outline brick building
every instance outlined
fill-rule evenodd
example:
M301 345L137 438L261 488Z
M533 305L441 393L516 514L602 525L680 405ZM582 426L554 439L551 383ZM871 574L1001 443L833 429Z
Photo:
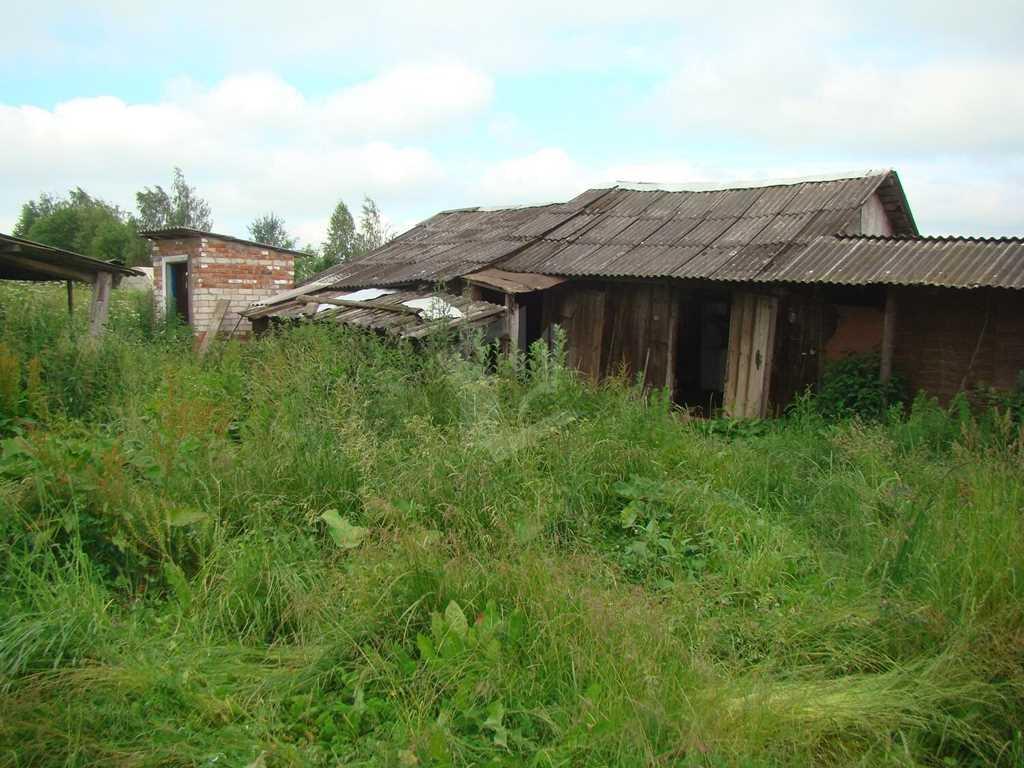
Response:
M299 252L270 246L229 236L185 228L171 228L140 233L151 242L154 273L154 299L159 313L173 311L193 327L196 336L208 332L215 320L217 302L223 299L229 302L226 312L216 331L246 336L251 330L250 322L239 313L249 305L282 290L290 289L294 283L294 259Z

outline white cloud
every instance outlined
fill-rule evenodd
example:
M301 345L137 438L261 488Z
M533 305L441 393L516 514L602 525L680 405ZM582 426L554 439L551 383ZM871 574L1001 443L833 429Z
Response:
M589 183L596 183L593 173L577 164L564 149L557 148L543 148L533 153L499 162L485 169L479 181L478 194L485 203L496 205L541 203L561 200L574 196Z
M477 198L488 205L531 204L566 200L591 187L610 185L620 181L634 181L670 183L693 182L736 177L726 171L710 169L676 159L668 159L663 162L653 162L596 166L578 162L563 148L547 147L528 154L507 159L485 168L474 191Z
M478 111L489 103L493 94L493 83L482 71L457 64L438 64L428 67L406 66L389 71L371 80L337 92L326 100L323 117L326 129L341 135L358 135L407 134L435 127Z
M880 148L890 151L996 151L1021 145L1019 126L1024 118L1024 94L1014 85L1024 79L1024 60L995 62L944 62L903 67L821 62L808 58L798 74L783 67L759 66L747 60L714 68L698 61L687 65L666 84L656 98L655 109L669 114L677 128L698 134L739 137L785 147L816 145L838 150Z
M397 142L424 137L423 132L461 120L484 108L492 96L491 80L483 73L462 65L446 63L388 71L378 77L313 100L273 73L248 73L229 77L206 89L185 78L169 83L166 98L156 102L131 104L112 96L70 99L50 109L0 104L0 165L5 171L5 184L0 192L1 230L11 229L19 204L43 191L62 193L77 184L128 209L134 208L134 192L145 185L166 184L172 165L183 166L187 177L212 204L216 227L240 233L251 218L270 209L301 224L303 236L313 238L315 226L342 196L356 207L364 193L376 197L384 207L416 198L445 178L441 165L427 148Z

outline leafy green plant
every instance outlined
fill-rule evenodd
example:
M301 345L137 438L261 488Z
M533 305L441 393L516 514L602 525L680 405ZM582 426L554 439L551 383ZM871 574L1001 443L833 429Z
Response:
M673 578L684 574L695 579L707 567L706 553L710 544L710 536L705 532L692 536L677 519L679 487L670 483L633 476L628 482L620 482L615 485L616 494L628 501L619 514L619 524L626 537L619 545L620 558L627 576L640 581L650 580L661 586L670 586Z
M855 416L866 419L877 420L884 418L889 407L904 402L905 383L897 374L884 383L880 379L880 362L876 355L853 355L827 363L814 403L822 415L834 419Z

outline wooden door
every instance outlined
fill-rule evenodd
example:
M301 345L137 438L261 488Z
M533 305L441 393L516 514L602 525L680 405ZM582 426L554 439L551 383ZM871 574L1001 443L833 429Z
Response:
M763 418L767 411L771 367L778 306L778 301L776 297L747 293L735 293L731 306L724 404L726 414L733 418Z
M594 380L598 380L602 375L602 346L604 334L605 291L594 288L586 288L573 285L557 291L550 291L545 294L545 317L549 334L553 325L558 324L565 331L567 364Z

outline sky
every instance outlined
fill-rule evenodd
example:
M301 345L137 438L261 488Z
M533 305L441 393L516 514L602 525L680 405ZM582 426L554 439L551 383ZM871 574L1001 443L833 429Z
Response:
M22 204L43 192L61 194L76 186L131 211L137 189L170 182L174 165L212 206L214 231L243 236L254 217L274 211L303 243L319 243L339 198L356 212L364 195L372 196L399 232L439 210L479 205L519 205L567 199L587 188L619 180L675 183L764 179L890 167L898 170L920 229L925 234L1024 235L1024 2L741 2L518 0L514 3L309 0L149 3L136 0L93 0L87 3L41 1L13 9L0 29L0 232L12 230Z

